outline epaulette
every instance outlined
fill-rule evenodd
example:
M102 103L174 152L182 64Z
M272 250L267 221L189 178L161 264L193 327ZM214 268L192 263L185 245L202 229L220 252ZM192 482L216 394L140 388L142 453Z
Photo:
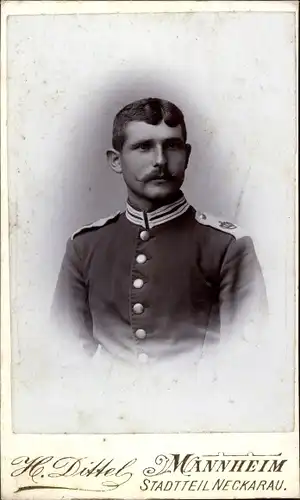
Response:
M102 218L88 225L83 226L72 234L71 239L72 240L78 235L84 232L91 230L100 228L104 226L110 221L111 221L117 217L120 213L120 211L117 212L105 218Z
M244 229L237 225L233 223L205 212L196 211L195 217L197 221L201 224L208 226L227 233L232 235L234 238L238 239L248 235L244 230Z

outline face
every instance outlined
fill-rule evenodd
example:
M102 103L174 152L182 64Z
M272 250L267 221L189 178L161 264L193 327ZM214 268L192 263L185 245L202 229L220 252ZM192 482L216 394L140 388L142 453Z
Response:
M190 146L183 141L181 126L174 127L170 127L163 122L157 125L152 125L145 122L133 121L128 124L126 128L126 139L122 150L116 159L120 170L122 173L129 192L141 198L149 200L157 200L166 198L171 196L178 192L184 180L185 172L188 162L190 151Z

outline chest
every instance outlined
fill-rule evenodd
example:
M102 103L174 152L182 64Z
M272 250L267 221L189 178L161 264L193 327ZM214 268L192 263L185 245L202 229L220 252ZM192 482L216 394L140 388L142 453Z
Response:
M150 301L155 304L158 309L162 303L171 305L174 309L189 305L197 307L202 303L216 301L218 294L218 268L209 266L208 257L205 253L205 247L196 236L191 226L177 227L173 224L167 227L156 227L147 231L138 226L126 225L111 233L110 237L99 243L92 254L86 269L86 276L91 300L114 301L118 303L125 303L130 300L146 303Z

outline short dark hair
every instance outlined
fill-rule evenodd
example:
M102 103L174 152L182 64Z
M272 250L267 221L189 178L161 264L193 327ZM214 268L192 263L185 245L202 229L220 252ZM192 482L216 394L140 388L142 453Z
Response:
M187 134L183 113L176 105L169 101L158 98L153 98L151 97L138 100L130 103L120 110L115 117L113 124L112 143L114 149L121 152L126 138L125 131L127 123L134 121L142 121L152 125L156 125L164 121L168 126L172 127L181 126L184 143L186 142Z

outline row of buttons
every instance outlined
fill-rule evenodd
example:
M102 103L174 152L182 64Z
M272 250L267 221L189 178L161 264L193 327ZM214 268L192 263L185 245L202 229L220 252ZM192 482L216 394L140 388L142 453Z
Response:
M135 303L133 306L133 312L136 314L142 314L144 311L144 306L140 303ZM141 328L136 330L135 334L138 339L141 340L145 339L147 334L145 330ZM133 283L134 288L139 289L143 287L144 283L143 279L135 279ZM140 235L141 241L148 241L150 237L149 231L141 231ZM140 363L147 363L148 359L148 355L145 353L139 353L138 359ZM146 263L147 257L143 254L139 254L136 258L136 262L140 264Z
M136 314L142 314L144 310L144 306L139 303L137 303L133 305L133 312ZM139 289L144 285L144 281L139 278L134 280L133 284L134 288ZM145 263L147 259L145 255L144 254L140 254L136 256L136 261L141 264ZM141 239L145 242L148 238L149 240L149 235L148 231L142 231L140 234ZM141 338L145 338L143 337L138 337Z

